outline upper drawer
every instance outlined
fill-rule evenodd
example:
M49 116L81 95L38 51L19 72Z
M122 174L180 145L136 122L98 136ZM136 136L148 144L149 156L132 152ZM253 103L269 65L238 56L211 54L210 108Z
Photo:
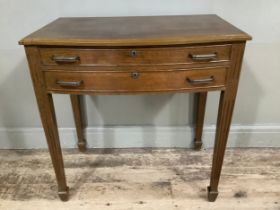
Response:
M180 47L168 47L146 48L136 48L114 49L91 49L69 48L40 48L41 60L44 65L77 66L94 66L127 65L138 65L155 64L165 65L182 64L205 63L213 63L225 61L229 61L230 57L231 45L210 45L206 46Z

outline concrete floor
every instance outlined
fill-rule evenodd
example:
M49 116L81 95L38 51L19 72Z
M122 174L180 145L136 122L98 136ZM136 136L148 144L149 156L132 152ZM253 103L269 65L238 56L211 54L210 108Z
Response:
M206 187L209 183L209 179L212 154L211 150L196 151L179 149L175 150L129 149L131 150L91 150L83 155L75 150L64 150L64 156L67 179L70 190L70 200L62 203L58 198L56 192L56 184L53 171L48 152L44 150L28 150L24 151L12 150L0 150L0 210L7 210L39 210L52 209L59 210L63 209L72 210L86 209L109 210L166 210L213 209L217 210L246 209L263 210L261 209L280 210L280 149L231 149L227 150L220 183L219 196L215 203L209 203L206 199Z

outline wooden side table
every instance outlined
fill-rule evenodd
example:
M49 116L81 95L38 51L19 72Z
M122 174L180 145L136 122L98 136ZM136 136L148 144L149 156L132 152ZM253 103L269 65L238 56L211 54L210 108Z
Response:
M212 91L221 91L211 177L208 193L208 201L215 201L218 194L218 185L237 91L245 43L252 38L247 34L215 15L193 15L191 16L163 16L141 17L109 17L87 18L60 18L42 28L23 39L19 43L25 46L26 53L39 109L48 145L58 184L58 194L62 201L68 200L68 193L60 144L52 96L55 93L70 94L73 108L78 137L78 145L81 151L86 150L86 142L83 131L85 126L83 122L81 103L81 95L88 94L142 94L176 92L196 92L198 97L198 105L196 133L194 144L196 149L201 149L201 139L207 92Z

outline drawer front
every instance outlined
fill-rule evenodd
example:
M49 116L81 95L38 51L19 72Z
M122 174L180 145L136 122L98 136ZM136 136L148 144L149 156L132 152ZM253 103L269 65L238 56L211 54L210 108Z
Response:
M215 68L211 69L182 70L162 71L139 71L101 72L78 72L56 71L44 71L45 79L48 91L53 92L69 93L74 92L110 93L121 93L150 92L190 90L194 91L196 90L211 89L219 89L224 87L226 71L225 68Z
M98 66L135 65L156 64L160 65L177 64L209 63L229 61L230 57L231 45L212 45L210 46L180 47L161 47L157 48L113 49L88 49L66 48L40 48L41 60L43 65L49 65L53 66L57 65L64 66Z

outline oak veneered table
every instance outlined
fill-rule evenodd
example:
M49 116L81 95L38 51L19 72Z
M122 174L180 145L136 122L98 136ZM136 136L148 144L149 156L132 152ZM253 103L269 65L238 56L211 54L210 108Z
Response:
M66 182L63 160L60 144L52 96L53 93L70 94L78 138L78 146L81 151L86 150L86 143L84 131L85 125L83 117L82 95L113 94L143 94L189 92L195 92L198 98L196 119L194 147L199 150L202 144L201 140L207 93L209 91L221 91L217 124L210 184L208 188L208 201L215 201L218 194L218 185L236 96L242 61L246 41L252 39L249 35L215 15L191 15L189 16L110 17L94 17L60 18L22 39L19 43L25 46L25 49L42 122L56 176L58 187L58 194L61 200L67 200L69 191Z

